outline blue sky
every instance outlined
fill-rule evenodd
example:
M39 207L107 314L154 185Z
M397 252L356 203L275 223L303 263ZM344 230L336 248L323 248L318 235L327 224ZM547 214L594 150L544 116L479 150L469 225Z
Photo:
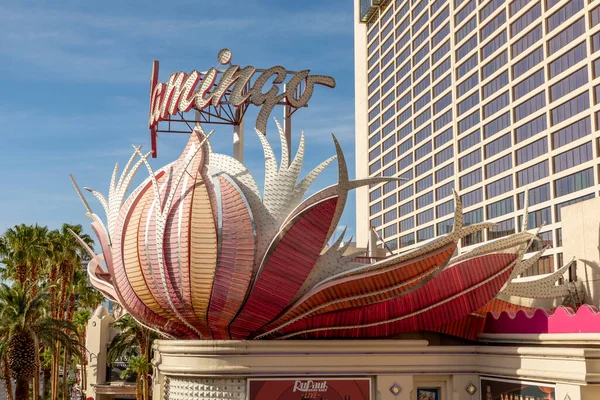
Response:
M68 173L73 173L80 184L106 193L115 162L124 163L132 152L132 143L150 149L147 125L151 63L155 58L161 61L160 81L165 81L170 73L178 71L202 70L216 65L216 54L224 46L232 50L234 64L264 68L281 65L291 70L311 69L313 73L333 76L337 82L335 90L318 86L308 106L293 115L294 152L302 129L308 138L304 173L335 152L330 133L336 133L344 150L352 177L354 173L353 3L347 0L273 1L234 0L224 1L74 1L2 0L0 19L0 86L4 94L0 98L0 161L4 171L4 181L0 190L0 231L19 223L36 223L54 228L65 222L89 225L82 206L70 184ZM262 149L252 129L255 113L249 113L246 128L246 163L260 184L264 178ZM185 145L185 135L163 135L159 139L159 157L151 163L157 168L176 158ZM231 154L231 127L217 127L211 141L216 151ZM338 168L333 163L314 184L313 191L336 182ZM355 202L352 194L341 222L354 236ZM278 153L278 135L270 125L268 137ZM90 198L93 209L102 216L100 205ZM277 107L272 115L279 118L282 110ZM148 175L142 169L136 182Z

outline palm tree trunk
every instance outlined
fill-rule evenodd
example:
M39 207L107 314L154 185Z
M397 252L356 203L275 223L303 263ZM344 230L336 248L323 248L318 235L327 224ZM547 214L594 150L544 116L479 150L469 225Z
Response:
M35 341L35 348L36 352L35 361L35 376L34 374L32 385L33 383L33 400L39 400L40 382L40 348L37 339Z
M7 359L3 357L2 362L2 368L4 379L4 383L7 395L7 400L13 400L13 395L12 386L11 375L8 366Z
M29 380L20 378L17 378L16 384L15 395L15 400L29 400Z
M43 372L42 393L42 399L44 400L48 399L49 391L51 384L50 385L51 373L51 367L47 366L43 368Z
M136 400L143 400L143 391L142 384L143 386L142 380L142 376L141 378L139 374L137 374L136 385Z
M84 325L81 335L80 341L82 345L82 351L81 349L82 354L81 369L81 382L82 390L85 394L87 387L87 353L85 345L86 335L86 328Z
M67 348L65 348L64 351L63 367L62 388L62 400L66 400L67 398L67 378L68 372L67 374L68 361L68 357L69 357Z
M60 348L60 344L56 344L55 353L53 354L52 367L52 386L51 384L52 392L52 400L58 400L59 376L60 355L61 351Z
M16 265L15 269L16 269L17 280L24 286L27 279L27 267L28 266L19 264L20 265Z
M147 372L143 374L143 380L144 390L143 394L144 400L149 400L149 375Z

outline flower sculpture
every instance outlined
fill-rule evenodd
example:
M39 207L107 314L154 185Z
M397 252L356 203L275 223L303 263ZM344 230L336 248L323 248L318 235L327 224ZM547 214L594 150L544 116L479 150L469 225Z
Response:
M154 173L138 147L117 180L116 166L107 197L87 188L99 201L107 214L105 223L94 213L74 181L103 251L97 255L88 247L91 258L88 267L91 282L107 296L117 302L139 322L171 338L192 339L343 338L385 337L416 330L434 330L470 337L482 326L477 313L515 308L508 298L497 298L502 290L510 289L514 295L523 290L510 282L523 271L523 253L535 235L525 230L453 257L461 238L492 226L489 222L463 227L460 197L455 194L456 208L452 232L412 249L369 264L360 263L357 254L347 254L347 245L342 244L343 235L330 247L326 246L340 219L349 191L360 186L399 179L386 177L350 180L343 154L337 140L333 138L337 155L325 161L299 181L304 152L304 139L302 135L297 153L290 163L284 132L278 124L282 151L280 166L265 136L257 131L265 153L265 183L262 195L246 166L229 156L213 153L206 133L198 124L179 159ZM311 183L337 157L338 183L303 199ZM136 172L145 164L150 176L127 197L129 186Z

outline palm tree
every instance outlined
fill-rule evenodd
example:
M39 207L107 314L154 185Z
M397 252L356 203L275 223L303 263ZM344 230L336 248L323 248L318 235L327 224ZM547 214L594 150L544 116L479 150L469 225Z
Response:
M81 367L81 387L83 392L85 392L87 385L87 371L86 367L87 365L86 342L86 335L87 325L89 320L91 316L91 311L86 309L83 309L76 311L73 320L73 322L77 330L79 338L79 342L81 349L80 365Z
M136 400L142 400L147 399L148 394L146 393L148 384L147 378L150 368L150 364L145 356L133 356L129 358L127 368L121 372L120 376L123 380L129 377L129 376L136 375Z
M0 257L2 257L2 262L11 267L14 275L9 278L18 281L23 287L28 285L28 277L31 284L37 285L39 266L39 262L47 256L48 252L48 248L46 238L47 228L36 225L32 226L21 224L7 230L0 241Z
M31 296L31 286L25 287L19 282L15 282L13 288L1 283L0 290L0 323L5 329L5 339L8 345L7 350L7 361L10 374L16 381L15 396L17 400L28 399L30 382L37 371L37 359L39 355L39 344L50 345L57 341L74 352L79 354L76 342L75 330L71 324L65 321L60 321L49 317L47 311L48 295L44 287L36 296Z
M152 344L154 340L160 338L159 334L141 325L131 315L127 314L120 318L113 324L113 328L119 331L110 343L107 357L110 364L114 364L117 359L124 356L131 356L130 361L135 360L135 365L130 365L130 372L135 372L137 377L136 392L136 396L138 400L142 399L149 400L149 384L148 379L150 364L146 361L150 359L152 348ZM137 392L143 388L143 395ZM145 368L143 365L145 361Z
M68 230L73 231L90 246L94 243L90 236L83 233L83 226L63 224L60 230L52 231L49 235L49 244L51 251L51 266L49 270L49 281L59 283L59 290L50 289L51 302L55 305L52 310L52 317L63 321L72 322L75 309L75 284L74 286L75 271L79 270L82 263L88 257L85 251L79 243ZM58 395L60 358L61 350L59 345L55 347L51 369L52 381L52 400L58 400ZM66 373L69 349L63 349L63 371L65 371L62 384L63 388L63 399L66 399L67 389Z

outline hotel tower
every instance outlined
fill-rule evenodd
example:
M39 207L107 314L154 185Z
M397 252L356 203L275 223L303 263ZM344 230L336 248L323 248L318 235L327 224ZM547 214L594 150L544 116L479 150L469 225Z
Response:
M600 78L600 0L397 0L393 1L355 0L356 142L357 176L398 176L407 181L375 185L357 192L357 237L359 245L366 245L370 225L377 233L380 246L395 252L451 231L454 188L461 196L467 224L485 221L497 222L498 226L468 237L461 246L471 246L521 230L525 191L529 200L529 229L541 227L542 246L551 246L530 274L548 273L562 264L561 208L596 196L599 188Z

